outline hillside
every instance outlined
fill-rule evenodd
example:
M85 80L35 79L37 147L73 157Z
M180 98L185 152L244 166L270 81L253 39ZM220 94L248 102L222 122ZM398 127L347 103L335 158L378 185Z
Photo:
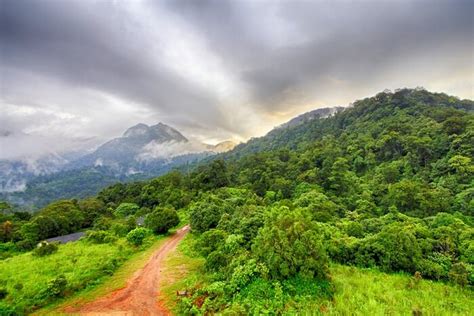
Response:
M137 168L137 158L144 150L147 145L152 144L157 145L161 144L182 143L188 143L188 141L180 132L173 128L160 122L158 124L151 126L141 123L127 129L121 137L115 138L101 145L92 153L72 162L69 168L77 169L78 167L89 166L107 166L126 174L129 168ZM162 158L172 158L163 156Z
M381 92L374 97L356 101L349 108L337 108L334 119L326 120L311 115L309 120L298 121L301 124L296 124L289 127L285 124L280 128L276 128L263 137L255 138L244 144L237 146L236 150L225 155L225 157L239 157L250 153L281 148L287 148L294 149L305 146L309 142L319 139L326 134L336 134L346 130L350 131L356 129L368 121L373 123L382 118L387 119L401 111L411 109L408 114L412 116L427 116L439 121L443 117L435 117L436 113L429 113L433 110L447 113L439 113L438 115L460 114L454 110L466 111L470 113L474 113L474 103L470 100L463 100L441 93L433 93L423 90L400 89L396 93L386 92ZM356 126L350 123L357 119L361 123Z
M190 141L177 130L161 122L151 126L141 123L127 129L122 136L106 142L91 152L57 154L45 156L36 160L0 160L0 198L24 209L36 210L57 199L74 198L84 198L95 195L106 186L119 182L128 182L149 179L163 174L175 168L186 170L190 165L221 152L226 152L236 146L233 142L225 141L214 146L194 141Z
M322 315L408 315L418 313L433 315L468 315L473 308L472 291L466 288L462 288L441 282L419 279L407 274L401 273L392 274L380 272L378 269L362 268L334 264L330 266L334 295L330 298L313 296L308 298L303 291L304 287L296 289L302 292L300 297L296 300L292 296L281 298L282 301L271 304L273 291L258 293L258 299L249 295L242 295L238 298L239 304L233 304L232 311L246 313L242 306L251 306L254 301L259 301L266 297L267 306L257 306L255 312L261 313L278 311L283 314ZM163 294L159 296L176 315L187 314L182 308L186 306L176 296L176 291L185 288L200 286L209 281L201 276L205 273L204 259L193 250L193 246L196 241L193 236L189 236L180 246L177 252L171 255L163 268L165 278L173 279L177 282L165 284L163 288ZM284 300L291 300L288 310L281 308L285 305Z
M444 282L454 289L443 303L456 307L452 313L464 314L469 308L465 295L471 295L474 282L474 163L474 102L423 90L402 89L357 101L350 107L327 118L314 118L295 125L276 129L264 137L252 140L199 166L187 173L175 171L148 181L112 185L88 200L56 201L28 220L17 214L4 215L1 222L10 221L8 233L3 232L4 248L12 255L32 248L39 240L81 229L91 229L90 240L102 236L101 242L113 244L135 226L135 217L145 216L145 226L158 233L166 232L158 227L169 220L176 225L176 210L190 223L193 240L191 256L205 259L196 281L188 288L191 296L179 301L179 309L183 314L231 312L243 314L258 314L266 311L293 312L306 303L347 299L341 288L349 289L357 281L347 276L347 266L353 266L368 278L379 278L371 273L401 274L415 286L421 282L420 295L428 295ZM396 287L403 283L395 278L377 289L393 292L391 297L398 297ZM6 280L7 298L19 295L26 290L15 288L13 282ZM442 313L441 307L409 306L415 312ZM397 310L407 310L396 299L385 302ZM386 298L369 292L368 300ZM373 305L367 304L368 312L380 311ZM340 286L341 273L347 286ZM340 308L325 304L327 309Z

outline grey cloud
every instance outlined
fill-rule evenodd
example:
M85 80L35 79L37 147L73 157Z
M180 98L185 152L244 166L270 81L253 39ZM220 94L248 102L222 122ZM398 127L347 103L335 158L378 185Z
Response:
M395 65L399 66L401 71L417 71L406 75L420 78L420 85L427 83L430 77L423 74L426 69L412 69L404 65L404 60L425 59L432 63L433 68L439 67L438 60L453 56L464 61L461 66L473 68L472 62L473 48L473 23L474 1L436 1L293 1L261 1L260 11L250 6L237 6L243 3L248 5L249 1L208 1L202 7L199 1L170 1L170 6L178 13L191 20L205 34L210 36L209 44L233 65L233 69L249 87L256 102L269 112L292 105L294 98L307 98L310 93L318 94L337 93L337 89L329 89L328 78L343 80L355 86L366 86L375 81L390 79L384 76L386 71ZM299 42L288 36L288 45L277 46L260 37L258 24L254 33L246 27L266 14L265 9L285 21L291 29L291 35L302 38ZM471 63L466 62L470 55Z
M134 125L141 118L146 123L162 121L176 126L187 135L201 139L247 138L281 123L290 116L317 106L341 105L387 88L396 88L406 85L422 85L428 88L439 88L462 97L472 97L473 81L473 22L474 2L469 0L397 1L278 1L222 0L118 1L2 0L0 11L0 103L37 108L47 114L59 110L90 123L77 123L74 132L82 126L108 136L126 128L123 124ZM21 129L35 125L34 118L44 119L44 124L58 124L57 120L40 112L35 116L14 117L0 112L0 122L6 126L12 124ZM107 95L130 107L123 109L107 100ZM193 51L196 42L200 51Z
M12 68L26 69L65 81L74 86L81 86L104 91L129 100L137 101L166 113L182 111L206 121L209 116L218 116L217 103L211 94L188 83L176 74L153 62L149 53L149 39L140 36L140 30L134 29L134 22L126 11L114 2L104 1L99 2L87 1L80 2L68 1L7 1L4 5L0 24L1 34L2 64ZM16 96L9 96L9 84L17 85L22 83L15 82L9 83L7 78L2 78L5 84L1 95L8 100Z

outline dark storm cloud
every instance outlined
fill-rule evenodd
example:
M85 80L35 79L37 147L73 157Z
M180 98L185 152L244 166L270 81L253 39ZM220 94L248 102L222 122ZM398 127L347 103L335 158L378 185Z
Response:
M416 58L424 58L429 62L433 56L442 59L450 55L468 61L466 66L473 70L473 23L474 1L468 1L267 1L255 2L262 6L252 6L250 1L169 1L171 8L191 21L206 35L213 50L220 53L240 76L243 81L247 82L257 103L263 106L269 111L285 106L301 93L294 90L302 90L303 95L312 89L316 93L327 88L328 78L346 81L355 86L369 85L372 81L382 79L385 71L397 65L401 71L414 71L406 76L421 77L420 85L427 82L421 73L425 69L406 69L404 62ZM267 26L276 28L275 35L283 38L284 45L275 45L264 36L269 35L261 32L266 21L260 18L271 12L291 29L289 34L279 34L278 25ZM286 95L288 91L290 100Z
M70 128L72 134L82 129L106 135L112 129L115 134L143 118L147 124L161 120L175 126L186 134L203 139L246 138L263 132L300 112L320 106L342 105L384 89L420 85L465 97L473 97L473 21L474 1L453 0L413 1L282 1L204 0L136 1L54 0L34 1L0 0L0 105L6 105L0 120L5 126L14 125L28 131L35 130L35 121L42 121L42 130L59 131Z
M151 107L155 107L164 112L179 109L204 120L208 114L218 115L216 108L217 103L209 93L191 85L171 71L154 62L149 50L151 39L140 36L141 30L136 28L128 12L112 1L5 1L3 5L0 29L2 56L2 64L7 67L25 69L68 82L72 85L101 90L127 99L141 102ZM8 91L4 91L3 96L10 97Z

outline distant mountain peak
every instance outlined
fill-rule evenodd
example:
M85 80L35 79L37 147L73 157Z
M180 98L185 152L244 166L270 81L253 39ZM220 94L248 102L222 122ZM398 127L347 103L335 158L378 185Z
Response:
M149 126L143 123L139 123L129 128L124 132L123 137L132 137L142 135L147 133L150 128Z
M297 126L309 121L319 118L326 118L331 116L340 111L344 110L344 107L336 106L338 107L329 107L316 109L309 112L304 113L277 127L276 129L287 128L289 128Z
M146 142L155 141L160 143L169 141L186 142L188 141L180 132L172 127L161 122L160 123L150 126L146 124L142 123L137 124L127 129L123 134L122 138L129 138L140 139Z
M234 142L230 140L226 140L219 143L214 146L214 151L219 153L224 152L226 152L232 150L237 144Z
M204 144L206 149L211 152L217 153L221 153L229 151L238 145L236 143L230 140L225 140L214 145L208 144Z
M161 122L159 122L159 123L150 127L155 132L160 135L166 136L171 139L175 141L183 142L187 142L188 140L187 138L183 136L180 132L172 127Z

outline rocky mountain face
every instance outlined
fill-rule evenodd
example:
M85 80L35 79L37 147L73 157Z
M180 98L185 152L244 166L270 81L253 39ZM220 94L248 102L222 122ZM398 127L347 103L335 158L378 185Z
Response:
M189 143L188 139L175 129L165 124L161 123L151 126L141 123L126 130L122 136L111 140L98 147L94 152L71 162L67 167L71 169L88 166L104 166L115 167L116 169L131 168L140 163L140 155L146 150L147 146L159 145L161 144L170 145L178 143ZM162 156L161 159L170 158Z

